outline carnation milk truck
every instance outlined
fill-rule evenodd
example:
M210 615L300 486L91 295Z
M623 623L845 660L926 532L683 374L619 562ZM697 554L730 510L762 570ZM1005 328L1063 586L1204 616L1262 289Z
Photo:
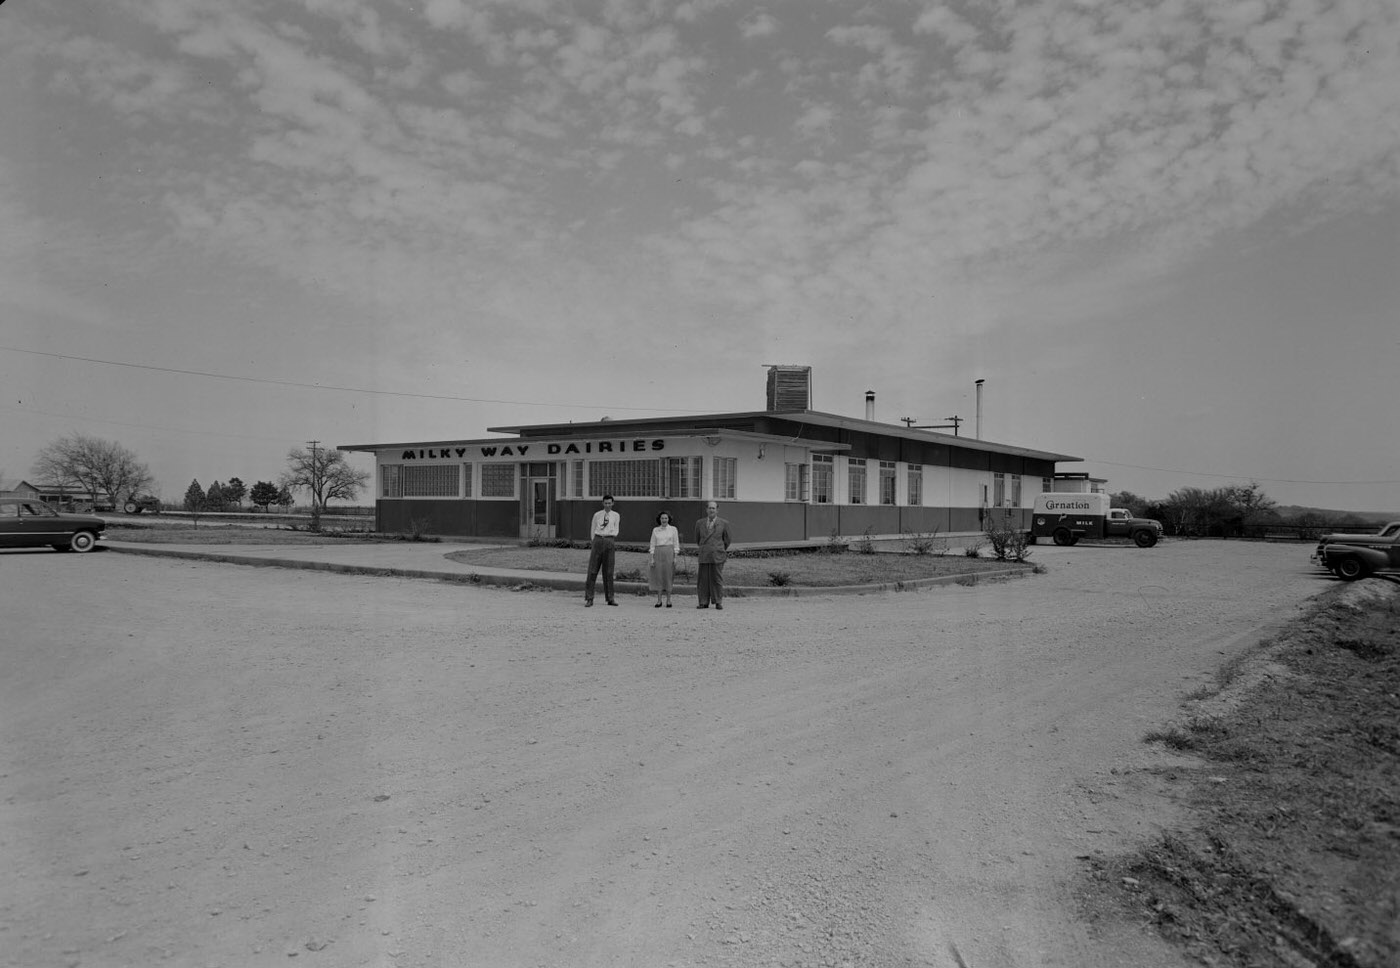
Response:
M1082 538L1129 537L1139 547L1150 547L1156 544L1162 532L1162 524L1153 520L1132 517L1126 509L1109 507L1109 496L1101 493L1052 493L1039 494L1033 506L1031 540L1048 537L1057 545L1074 545Z

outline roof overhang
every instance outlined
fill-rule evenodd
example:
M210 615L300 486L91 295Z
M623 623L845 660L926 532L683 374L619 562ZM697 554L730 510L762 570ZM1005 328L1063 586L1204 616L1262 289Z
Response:
M620 437L629 438L641 436L660 437L668 440L699 439L712 446L727 441L796 446L815 452L843 452L852 449L847 443L798 439L784 435L765 434L728 428L687 428L673 432L660 428L641 434L633 427L619 428L618 432L608 432L605 423L599 426L560 425L571 432L559 434L560 439L580 442L616 440ZM407 449L442 449L523 444L532 444L547 439L548 435L490 437L491 438L336 445L337 449L346 452L375 453L381 451Z

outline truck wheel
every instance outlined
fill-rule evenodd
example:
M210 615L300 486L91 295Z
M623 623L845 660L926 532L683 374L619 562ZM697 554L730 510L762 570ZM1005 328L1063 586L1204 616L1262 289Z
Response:
M1068 529L1064 528L1059 528L1054 531L1052 536L1054 544L1058 546L1068 546L1073 544L1073 537Z
M1366 563L1359 558L1352 556L1339 558L1333 570L1338 577L1346 581L1354 581L1368 577L1370 571Z
M139 514L143 508L134 501L127 501L124 505L123 509L126 514Z
M1154 532L1144 529L1134 532L1133 539L1136 545L1141 548L1148 548L1154 546L1157 542L1157 536Z
M93 533L89 531L77 531L71 538L68 547L72 552L85 553L90 551L95 547L96 539Z

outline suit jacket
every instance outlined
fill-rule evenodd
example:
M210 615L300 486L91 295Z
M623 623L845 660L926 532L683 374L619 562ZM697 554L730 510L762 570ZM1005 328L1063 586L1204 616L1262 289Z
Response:
M728 521L716 516L713 526L709 526L707 517L697 520L695 527L695 541L698 547L698 561L702 564L722 563L727 560L727 549L731 541Z

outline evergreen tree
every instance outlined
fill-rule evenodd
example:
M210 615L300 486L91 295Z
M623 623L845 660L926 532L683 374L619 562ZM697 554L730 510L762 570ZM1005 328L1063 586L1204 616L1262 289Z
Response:
M196 527L199 514L206 509L206 496L204 490L195 478L186 490L183 503L184 508L193 515Z
M231 477L223 486L223 492L226 504L235 508L241 508L241 501L247 492L245 484L237 477Z
M259 481L254 484L249 493L251 503L255 506L262 507L265 512L271 504L278 501L279 491L276 485L270 482Z

